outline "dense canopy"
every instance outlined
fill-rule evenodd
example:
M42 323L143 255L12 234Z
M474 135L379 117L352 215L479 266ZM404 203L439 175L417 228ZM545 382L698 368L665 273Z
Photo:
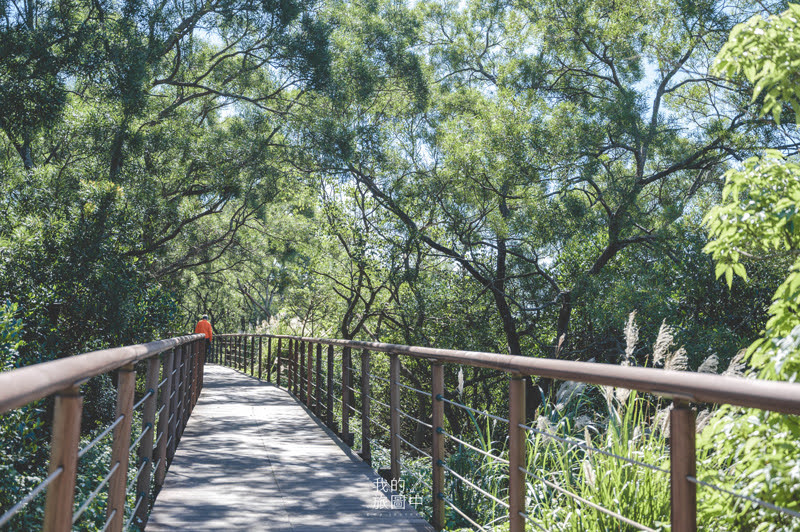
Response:
M199 316L207 312L216 332L292 333L613 363L655 365L649 347L657 336L685 349L687 370L696 370L712 356L726 369L739 351L759 339L748 361L764 378L796 378L797 354L775 366L769 341L797 337L798 222L797 97L798 25L784 2L650 0L517 1L176 0L0 0L0 356L5 369L106 347L135 343L191 330ZM492 376L470 369L464 385L490 403ZM552 400L553 382L530 382L530 408ZM629 341L634 311L641 343ZM747 518L739 514L730 530L748 529ZM109 381L91 391L109 401ZM86 423L108 422L100 406Z

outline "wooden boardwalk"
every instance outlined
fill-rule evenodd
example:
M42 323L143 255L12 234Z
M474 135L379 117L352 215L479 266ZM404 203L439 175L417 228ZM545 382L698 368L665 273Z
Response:
M325 427L308 413L304 406L284 390L221 366L206 365L203 391L182 437L162 490L158 496L147 526L147 531L183 530L187 531L236 530L306 531L327 530L336 532L375 531L430 531L434 529L407 504L405 509L394 509L377 488L378 475Z

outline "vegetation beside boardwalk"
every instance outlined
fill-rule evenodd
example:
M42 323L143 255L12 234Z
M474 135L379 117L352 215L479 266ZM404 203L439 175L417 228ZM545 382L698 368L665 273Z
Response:
M191 330L197 316L207 311L217 331L270 331L645 366L674 363L682 370L744 371L759 378L795 381L800 367L800 239L800 167L797 163L799 7L781 2L650 1L409 2L325 0L172 2L5 1L0 26L0 277L0 360L3 370L106 347L136 343ZM705 414L697 466L723 487L797 511L800 499L800 428L796 418L725 408ZM567 385L541 380L528 391L544 400L531 422L613 452L658 465L668 458L658 398L590 388L560 398ZM548 471L552 482L655 528L667 521L666 483L655 471L634 469L602 454L573 449L539 435L529 440L529 469ZM2 446L0 505L5 510L46 476L51 402L46 400L4 415L0 424ZM700 519L712 530L797 530L797 520L700 487ZM606 530L613 522L541 483L530 482L530 514L568 530ZM447 376L447 387L477 410L505 404L501 375L469 368ZM113 421L114 387L111 375L85 384L84 443ZM483 449L504 453L503 431L461 411L446 409L447 423ZM451 448L451 468L475 474L487 491L503 496L502 474L470 450ZM474 518L503 527L501 509L453 483L451 497ZM100 445L79 472L79 491L87 496L107 470L107 450ZM404 361L403 377L420 389L427 370L420 361ZM91 531L103 520L102 495L77 526ZM15 524L23 529L37 526L38 501ZM419 401L406 405L417 418L429 415ZM454 513L449 526L465 525Z

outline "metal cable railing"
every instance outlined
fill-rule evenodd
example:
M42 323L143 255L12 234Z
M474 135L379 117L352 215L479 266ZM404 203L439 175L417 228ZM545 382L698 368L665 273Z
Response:
M3 514L0 518L0 526L4 525L46 488L63 473L64 469L63 467L58 467L57 469L36 486L25 496L18 502Z
M533 511L526 509L526 479L532 479L561 496L617 520L623 525L649 531L653 529L572 491L557 479L533 473L526 463L526 446L531 444L529 434L565 444L571 449L601 455L655 472L669 474L673 492L672 503L678 515L693 515L694 492L684 487L691 484L716 489L711 482L698 480L694 470L693 438L694 424L687 402L703 402L761 408L786 413L800 413L800 388L793 385L639 368L562 361L367 342L272 335L262 335L277 340L278 350L273 353L277 368L276 382L306 395L306 403L328 411L328 425L335 426L332 413L338 412L342 425L337 431L346 439L352 422L361 435L365 460L369 460L370 425L389 433L391 478L407 473L422 483L428 482L401 460L400 447L431 461L432 467L433 525L443 525L445 507L465 523L477 529L484 529L506 520L512 532L520 531L526 522L538 530L545 530ZM670 421L673 425L669 453L683 453L673 457L669 470L659 462L650 463L579 440L567 434L562 435L525 424L525 375L530 375L619 387L674 398ZM495 369L510 374L508 416L468 406L445 396L443 367L452 364ZM508 432L507 446L500 452L457 432L446 430L442 407L446 404L469 413L506 424ZM495 483L488 490L483 479L470 479L457 472L447 458L447 448L461 448L508 470L507 500L498 498ZM495 514L482 524L474 511L459 507L445 492L456 484L462 484L488 501L508 510L505 517ZM399 379L399 357L418 358L431 366L432 376L430 392L403 382ZM428 453L402 436L400 422L403 418L429 430L432 452ZM432 422L427 422L404 411L401 406L414 398L399 393L404 388L431 402ZM798 512L721 488L722 492L771 510L798 518ZM390 375L382 375L369 365L370 354L378 352L390 355ZM361 350L361 370L350 364L355 350ZM378 394L370 389L370 381L383 383ZM675 521L673 516L673 530L693 529ZM321 358L327 345L327 369ZM378 399L388 388L390 400ZM374 402L380 407L375 413L370 410ZM336 347L343 348L339 354L333 353ZM317 358L314 368L314 345Z
M546 438L551 439L591 452L595 452L601 454L635 465L659 472L669 474L669 470L634 459L616 454L587 444L579 440L571 438L565 438L549 432L540 430L523 424L518 424L519 427L532 433L538 434Z
M800 513L790 509L781 507L755 497L734 492L713 484L698 479L693 476L687 476L687 479L692 483L718 491L732 496L739 499L748 501L764 508L796 518L800 518Z
M121 519L126 512L126 493L137 489L136 504L128 510L143 523L148 505L155 492L151 490L153 457L159 453L159 468L172 458L174 450L164 451L163 430L153 446L157 418L160 425L166 425L166 413L172 420L187 419L202 385L203 335L191 335L150 343L93 352L25 367L0 373L0 414L54 394L52 441L50 445L51 459L60 465L31 491L0 516L0 526L10 523L21 510L46 489L47 499L45 506L43 529L61 530L79 521L105 489L106 518L101 529L121 530L125 525ZM117 370L117 414L114 421L82 445L81 425L82 403L80 388L92 378ZM75 509L75 488L81 459L96 448L102 448L101 456L110 451L111 461L107 471L85 500ZM147 365L145 391L136 402L136 363ZM128 483L129 457L132 450L139 454L138 468ZM134 414L142 420L142 429L133 439L131 431ZM183 431L183 426L174 426L168 429L171 438ZM96 459L91 465L93 475L99 463ZM163 481L163 475L157 479L156 490ZM160 391L161 407L157 409Z
M491 414L487 412L478 410L463 404L447 399L442 396L437 396L437 398L445 402L455 406L490 418L508 424L509 420L505 418Z
M583 504L612 517L622 522L640 530L644 530L650 532L656 532L655 530L625 517L620 514L588 500L562 487L555 483L533 473L523 468L519 468L522 472L553 489Z

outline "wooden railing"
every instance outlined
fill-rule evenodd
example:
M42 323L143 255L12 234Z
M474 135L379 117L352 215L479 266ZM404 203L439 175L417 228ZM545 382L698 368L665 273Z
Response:
M145 523L152 495L151 480L155 474L155 491L163 484L167 468L202 387L206 343L203 335L196 334L137 345L97 351L25 367L0 373L0 414L50 396L55 395L49 468L49 476L0 517L0 527L6 524L42 490L47 490L43 529L48 531L68 532L107 484L106 522L103 529L117 532L134 524L141 526ZM79 448L81 436L81 418L83 401L79 387L90 379L113 371L117 372L117 393L115 421L83 447ZM77 469L80 458L113 430L111 458L107 475L77 510L73 512ZM126 494L129 480L129 457L132 449L138 447L138 458L132 483L136 484L136 502L125 519ZM140 361L146 365L144 392L135 405L137 365ZM134 411L142 406L142 429L133 442L131 436Z
M689 403L726 404L763 409L786 414L800 414L800 384L766 381L715 375L591 363L575 362L478 352L460 351L360 341L269 335L226 334L215 337L211 360L283 385L347 442L353 444L349 428L351 413L361 415L361 457L371 463L371 424L389 432L391 478L398 481L401 476L400 442L431 459L432 523L439 531L445 526L445 503L477 528L483 528L459 509L444 495L445 473L458 475L445 463L445 441L447 437L465 445L469 444L444 431L444 407L446 403L508 423L508 460L471 447L476 451L508 464L508 499L501 500L489 493L481 493L507 508L511 532L523 532L526 521L542 529L526 512L526 478L537 476L526 469L526 444L529 433L544 433L525 424L525 377L531 375L636 390L673 400L670 412L670 470L649 466L669 476L671 499L671 531L676 532L694 531L697 527L696 484L714 488L696 478L695 413ZM508 418L476 410L445 397L444 367L451 364L488 368L504 372L509 375ZM400 377L400 356L425 360L431 363L430 390L420 390L402 383ZM430 424L401 410L400 387L431 397ZM430 454L414 446L401 433L401 415L430 428ZM633 528L652 531L651 525L639 523L568 492L579 501ZM389 375L380 376L371 374L371 352L387 353L389 357ZM389 383L388 404L377 400L371 392L372 378ZM371 402L378 402L389 410L389 426L382 425L371 413ZM800 513L747 496L749 501L799 519ZM352 368L352 352L361 349L361 369ZM340 410L341 429L337 427L333 417L336 410ZM616 457L635 465L648 466L626 457ZM360 395L360 409L355 409L354 392ZM457 477L475 490L480 488L465 478ZM361 375L359 389L354 386L356 373ZM340 367L341 381L336 380L335 367ZM327 346L326 361L322 360L322 346ZM341 348L337 362L334 347ZM578 442L587 450L596 450Z

